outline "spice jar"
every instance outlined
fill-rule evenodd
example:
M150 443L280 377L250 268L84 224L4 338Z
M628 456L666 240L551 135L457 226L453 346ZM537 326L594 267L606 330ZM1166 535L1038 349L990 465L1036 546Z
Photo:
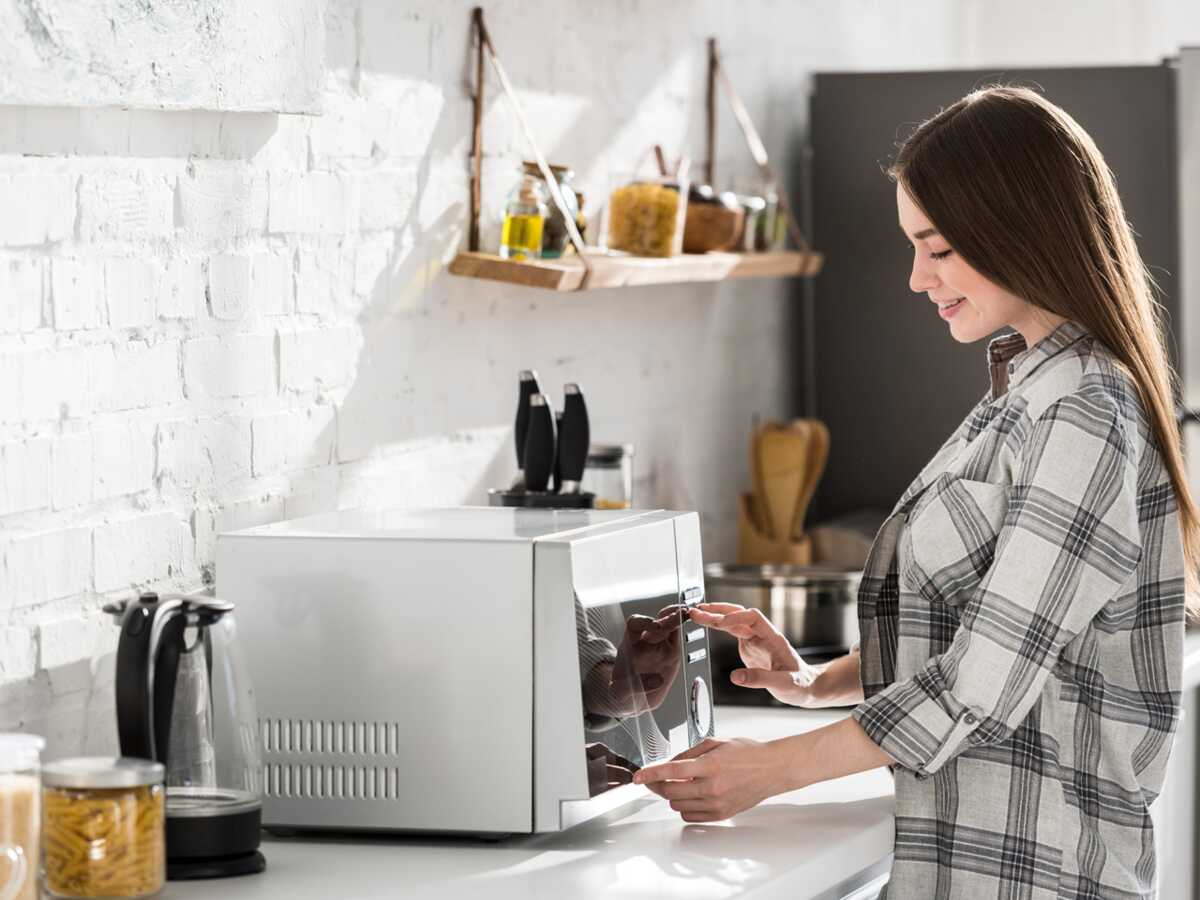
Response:
M54 898L143 898L159 893L165 881L164 765L143 759L92 757L61 760L45 765L42 776L43 834L43 866L46 892Z
M44 745L42 737L26 734L0 734L0 897L16 900L38 900L39 833L40 827L39 780L40 752Z
M540 175L535 170L533 174L526 170L522 172L521 179L510 193L506 203L499 252L501 257L511 259L535 259L541 256L544 228L549 208L549 197Z
M687 180L673 177L631 179L611 192L608 205L605 245L608 249L618 250L639 256L668 257L682 254L688 195Z
M570 245L570 238L565 219L546 189L547 212L544 223L541 246L541 257L549 259L560 258ZM576 193L570 183L574 175L574 171L565 166L551 165L549 167L557 182L566 207L571 216L578 225L579 209ZM540 186L545 189L540 170L536 162L524 161L524 174L537 179Z
M593 507L599 509L624 509L633 507L633 464L634 448L632 444L617 445L603 444L591 444L581 484L581 489L595 495Z

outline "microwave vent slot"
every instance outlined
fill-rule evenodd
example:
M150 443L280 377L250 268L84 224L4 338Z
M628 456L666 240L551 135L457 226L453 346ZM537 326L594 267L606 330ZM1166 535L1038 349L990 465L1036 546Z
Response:
M349 766L269 763L264 766L266 796L293 799L337 799L398 800L399 780L399 768L378 766Z
M345 754L359 756L398 755L400 746L400 725L396 722L384 722L283 719L260 719L259 724L264 753L273 754Z

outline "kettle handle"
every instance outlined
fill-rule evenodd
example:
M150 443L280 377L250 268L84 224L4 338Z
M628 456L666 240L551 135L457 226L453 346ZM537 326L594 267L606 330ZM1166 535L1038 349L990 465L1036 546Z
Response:
M135 603L129 604L123 617L116 658L115 692L119 744L121 755L166 762L175 685L186 618L183 614L183 604L178 598L160 599L156 594L143 594Z

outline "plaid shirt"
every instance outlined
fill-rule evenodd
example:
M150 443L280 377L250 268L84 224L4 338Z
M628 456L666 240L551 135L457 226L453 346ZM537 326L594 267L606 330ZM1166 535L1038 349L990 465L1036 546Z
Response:
M859 591L861 672L866 700L852 713L870 737L895 759L896 832L889 900L948 898L1141 898L1155 895L1155 850L1148 806L1161 790L1172 738L1180 714L1185 570L1176 499L1133 383L1103 345L1078 324L1067 322L1028 350L1020 334L1003 335L988 346L992 388L919 475L877 535Z

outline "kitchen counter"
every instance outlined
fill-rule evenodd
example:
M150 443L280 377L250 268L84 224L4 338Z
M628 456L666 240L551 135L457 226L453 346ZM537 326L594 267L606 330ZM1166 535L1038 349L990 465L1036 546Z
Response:
M629 787L631 802L598 819L559 834L513 838L492 843L470 839L391 837L266 838L262 849L268 860L266 873L224 881L172 882L160 896L172 900L219 897L223 900L331 900L382 900L386 898L562 898L616 896L624 898L785 898L789 900L833 900L887 872L893 840L893 792L890 774L882 769L836 780L774 798L732 820L712 825L687 825L661 800L642 788ZM768 739L815 728L843 718L848 712L717 707L718 734Z

